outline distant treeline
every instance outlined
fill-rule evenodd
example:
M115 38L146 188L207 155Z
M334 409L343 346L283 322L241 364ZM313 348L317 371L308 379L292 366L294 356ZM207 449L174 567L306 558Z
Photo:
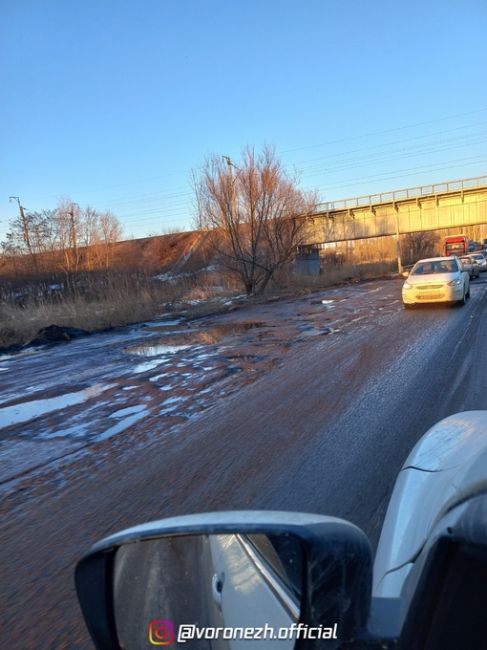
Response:
M37 212L26 212L22 207L18 217L10 221L7 235L1 245L0 274L4 279L19 280L48 278L62 274L69 278L81 273L120 270L128 270L152 272L168 270L187 257L187 253L195 248L195 241L200 238L200 233L186 232L122 241L123 231L119 221L111 212L100 212L90 207L82 209L76 203L64 201L56 209Z

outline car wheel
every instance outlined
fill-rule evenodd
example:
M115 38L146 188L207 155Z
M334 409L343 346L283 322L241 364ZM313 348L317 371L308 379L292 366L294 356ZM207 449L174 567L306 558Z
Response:
M459 302L459 305L462 306L466 305L467 299L467 295L464 290L463 297Z

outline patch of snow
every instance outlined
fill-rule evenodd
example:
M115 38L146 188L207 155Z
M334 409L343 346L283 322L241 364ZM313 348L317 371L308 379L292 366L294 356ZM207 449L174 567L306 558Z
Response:
M137 365L133 370L134 373L139 374L137 373L142 373L153 369L165 362L165 359L156 359L156 360L144 362Z
M121 420L116 424L111 427L101 434L95 437L98 440L105 440L123 431L144 418L148 415L148 411L145 408L144 410L133 414Z
M11 354L6 354L0 355L0 361L6 361L20 358L21 357L28 356L42 349L43 348L27 348L27 349Z
M187 401L185 397L177 396L173 396L175 397L171 397L164 401L164 407L160 412L159 410L159 415L173 414L177 409L181 407L183 402Z
M32 420L49 413L63 409L70 406L77 405L94 398L110 388L114 387L116 384L98 384L83 390L58 396L51 398L22 402L22 403L0 409L0 428L2 428Z
M41 440L49 440L59 438L85 438L89 433L89 428L80 424L78 425L74 425L67 428L62 429L53 431L43 431L37 434L36 437Z
M123 417L137 413L139 413L147 409L144 405L136 405L117 410L109 415L110 418L118 418Z
M164 377L166 377L170 375L167 373L162 373L160 374L150 378L151 383L152 382L155 382Z
M172 281L174 277L174 276L169 273L165 272L167 273L162 273L154 276L154 280L155 279L165 282L163 281Z
M149 321L145 321L142 325L147 327L166 326L177 326L182 323L182 319L165 319L163 314L159 319Z
M168 398L165 402L164 401L165 406L178 403L182 401L184 401L185 398L180 396L176 396Z

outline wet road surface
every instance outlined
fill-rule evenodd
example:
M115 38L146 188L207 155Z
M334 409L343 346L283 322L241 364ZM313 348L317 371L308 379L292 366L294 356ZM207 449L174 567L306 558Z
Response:
M457 411L487 408L486 278L472 283L471 299L465 307L434 306L405 312L400 303L400 281L392 280L330 290L310 297L250 307L213 319L212 323L258 322L266 324L229 339L210 342L203 353L222 360L223 368L236 361L240 369L205 387L213 386L206 400L197 393L177 415L157 415L167 407L161 397L165 385L150 380L159 369L148 367L138 374L126 366L123 348L134 343L132 333L119 333L89 343L99 350L98 364L90 362L80 340L67 346L62 358L52 363L60 348L17 364L17 373L8 386L11 395L23 393L29 372L47 380L43 398L54 397L53 379L61 366L79 370L64 393L84 391L87 384L117 384L88 401L5 427L3 441L10 452L1 505L1 648L91 648L75 598L73 586L73 564L97 539L121 528L169 515L221 509L252 508L299 510L345 517L363 528L375 546L395 476L415 441L436 421ZM102 437L117 422L112 413L143 405L147 415L114 434ZM85 416L90 428L81 438L85 447L76 451L77 437L56 438L55 433L82 423ZM54 462L49 452L42 458L42 444L54 440L74 453ZM13 452L18 441L31 446L37 440L40 461L33 464L31 448L26 461ZM182 355L168 372L173 380L176 370L186 372L187 360ZM7 409L23 398L15 397L1 405ZM186 390L205 373L196 372ZM119 417L127 418L143 412L133 410ZM128 400L120 396L133 393L137 398ZM198 398L201 408L190 410Z

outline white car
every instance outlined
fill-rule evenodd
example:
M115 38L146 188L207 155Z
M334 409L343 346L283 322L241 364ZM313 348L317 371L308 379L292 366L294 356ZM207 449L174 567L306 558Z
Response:
M468 256L463 256L459 257L459 259L463 269L469 273L470 279L480 278L480 268L478 263L476 259L470 255L466 255Z
M481 253L472 253L467 256L475 260L479 266L479 270L483 272L483 271L487 271L487 261L483 254Z
M464 305L470 294L470 284L469 273L464 269L456 256L423 259L415 263L402 288L402 298L404 306L407 310L415 305L425 303L448 302L458 302Z
M396 481L384 522L374 564L374 596L382 598L398 598L413 568L420 553L427 545L427 541L437 537L436 526L454 526L451 519L458 516L468 505L471 496L482 494L481 486L487 479L487 411L470 411L449 416L432 427L418 442L404 463ZM485 530L485 513L478 523Z

